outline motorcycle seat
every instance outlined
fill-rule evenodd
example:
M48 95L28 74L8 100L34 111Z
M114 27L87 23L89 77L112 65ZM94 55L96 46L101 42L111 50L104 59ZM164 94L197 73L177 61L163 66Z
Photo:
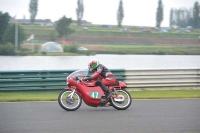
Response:
M116 80L115 84L109 85L110 86L119 86L119 81Z

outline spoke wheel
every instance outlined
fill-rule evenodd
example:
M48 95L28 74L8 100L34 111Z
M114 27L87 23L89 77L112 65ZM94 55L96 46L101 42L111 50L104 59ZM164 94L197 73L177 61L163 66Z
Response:
M117 91L117 95L114 95L117 97L113 98L115 97L111 98L111 100L110 101L112 106L116 109L121 110L125 110L126 109L131 105L132 101L130 94L125 90L115 90Z
M59 104L64 110L71 111L77 110L81 105L82 103L82 98L79 94L75 92L73 96L71 96L72 92L71 90L65 90L59 94L58 98L58 102Z

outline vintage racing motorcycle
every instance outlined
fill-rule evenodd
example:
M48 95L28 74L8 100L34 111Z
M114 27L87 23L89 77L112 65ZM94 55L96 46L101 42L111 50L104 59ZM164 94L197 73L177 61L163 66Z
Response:
M101 88L101 87L95 85L96 80L85 81L82 79L88 75L88 69L84 69L82 70L78 70L72 73L67 77L66 82L68 87L58 95L58 102L61 107L65 110L70 111L74 111L78 109L81 105L82 103L82 99L86 104L87 105L93 107L106 107L111 106L119 110L124 110L128 108L131 105L132 101L131 97L128 91L125 90L126 86L126 84L121 81L116 81L116 84L107 87L112 91L113 94L111 98L107 99L106 100L106 96Z

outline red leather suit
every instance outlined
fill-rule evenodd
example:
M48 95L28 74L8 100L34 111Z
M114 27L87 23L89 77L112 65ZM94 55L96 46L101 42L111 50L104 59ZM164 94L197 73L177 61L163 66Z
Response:
M105 67L104 65L100 64L99 64L97 68L96 68L94 73L89 77L93 79L98 79L98 78L102 79L102 83L107 86L112 85L116 83L116 79L110 70Z

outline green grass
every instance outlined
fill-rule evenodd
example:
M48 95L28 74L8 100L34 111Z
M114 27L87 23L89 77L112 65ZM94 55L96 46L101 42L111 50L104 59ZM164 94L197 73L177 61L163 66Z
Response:
M80 30L76 30L75 32L68 36L73 37L129 37L127 36L134 37L147 37L156 38L160 37L165 38L198 38L199 36L199 34L193 33L185 33L181 34L173 33L162 33L158 32L152 33L146 33L138 31L131 32L127 33L119 32L120 31L104 30L98 30L100 31L92 30L86 31ZM42 29L26 29L24 30L26 35L29 36L34 33L37 38L48 37L46 38L50 37L51 32L53 32L53 29L46 29L40 28Z
M131 91L130 93L133 99L166 99L171 98L169 99L176 98L200 98L200 90L164 90L150 91L147 90L143 91Z
M152 91L144 90L142 91L129 91L133 99L166 99L183 98L200 98L200 90L158 90ZM0 102L12 102L29 101L57 101L58 96L61 91L58 91L54 92L0 92Z
M65 52L63 53L47 53L45 54L37 51L39 46L35 47L35 51L34 55L32 53L31 49L23 51L16 53L19 55L25 55L40 56L80 56L85 55L104 54L136 54L155 55L200 55L200 46L181 46L163 45L143 44L101 44L96 44L90 43L92 44L77 44L77 47L81 46L84 47L89 48L93 47L87 51L76 51L76 53ZM32 47L31 44L30 47Z
M183 31L182 34L178 34L177 31L178 30L173 30L169 33L159 33L161 32L156 30L150 29L152 33L149 33L141 32L141 29L133 28L133 26L128 26L131 32L120 32L120 29L122 29L115 26L113 27L115 28L103 28L100 26L93 25L87 26L89 29L87 31L82 29L83 26L79 27L75 25L71 25L70 28L76 31L74 33L69 36L74 37L125 37L129 36L134 37L151 37L155 38L159 37L166 38L197 38L199 37L199 33L200 31L198 30L195 31L190 33L187 33ZM34 33L37 38L37 39L44 38L44 37L49 38L51 32L55 31L55 27L37 26L27 26L21 25L24 30L26 35L29 36ZM128 27L127 26L123 26L126 27Z
M107 44L93 44L93 46L100 46L106 48L103 50L99 50L97 47L97 50L94 50L90 52L85 53L81 53L81 52L73 54L69 53L65 53L47 54L49 56L60 56L77 55L110 54L143 54L164 55L200 55L200 46L185 46L183 45L179 46L175 46L168 44L168 46L164 45L160 45L146 44L147 45L139 44L138 45L132 44L131 45L125 44L111 44L113 45ZM151 39L162 38L198 38L200 34L200 30L199 29L195 29L194 31L190 33L182 32L183 33L178 35L177 30L173 30L169 33L160 33L160 31L158 31L151 29L152 33L147 33L141 32L141 29L134 28L133 26L125 26L130 28L131 32L120 32L120 28L114 26L114 28L102 28L101 25L87 25L88 28L89 26L89 30L82 30L82 27L79 27L75 25L71 25L71 28L76 31L70 35L68 36L71 37L95 37L99 38L103 37L107 38L132 37L153 38ZM36 40L45 41L51 40L51 33L56 30L55 29L55 27L35 26L22 26L24 29L25 33L27 37L34 33L35 35ZM89 40L88 41L90 42L85 42L83 43L92 45L90 44L94 43ZM43 54L37 53L36 56L38 55L40 56ZM57 33L55 32L56 36L57 36ZM72 43L76 43L78 42L74 42ZM78 44L81 45L83 44Z
M54 92L50 93L49 91L49 93L45 92L46 93L42 92L31 92L33 93L29 92L0 92L0 102L13 102L28 101L55 101L57 98L59 94L59 92Z
M170 46L154 45L150 44L142 45L133 45L121 44L116 45L110 44L96 44L92 46L95 47L102 47L106 50L98 51L100 50L93 51L100 54L107 53L112 53L110 54L117 52L117 53L126 54L149 54L166 55L199 55L200 53L200 46ZM86 46L86 47L91 45L82 45L83 47Z
M73 53L69 53L63 52L65 53L58 53L60 52L56 53L58 52L53 53L52 51L52 53L50 52L45 54L45 55L40 52L36 53L35 52L34 56L80 56L85 54ZM33 55L31 54L30 54L28 55Z

